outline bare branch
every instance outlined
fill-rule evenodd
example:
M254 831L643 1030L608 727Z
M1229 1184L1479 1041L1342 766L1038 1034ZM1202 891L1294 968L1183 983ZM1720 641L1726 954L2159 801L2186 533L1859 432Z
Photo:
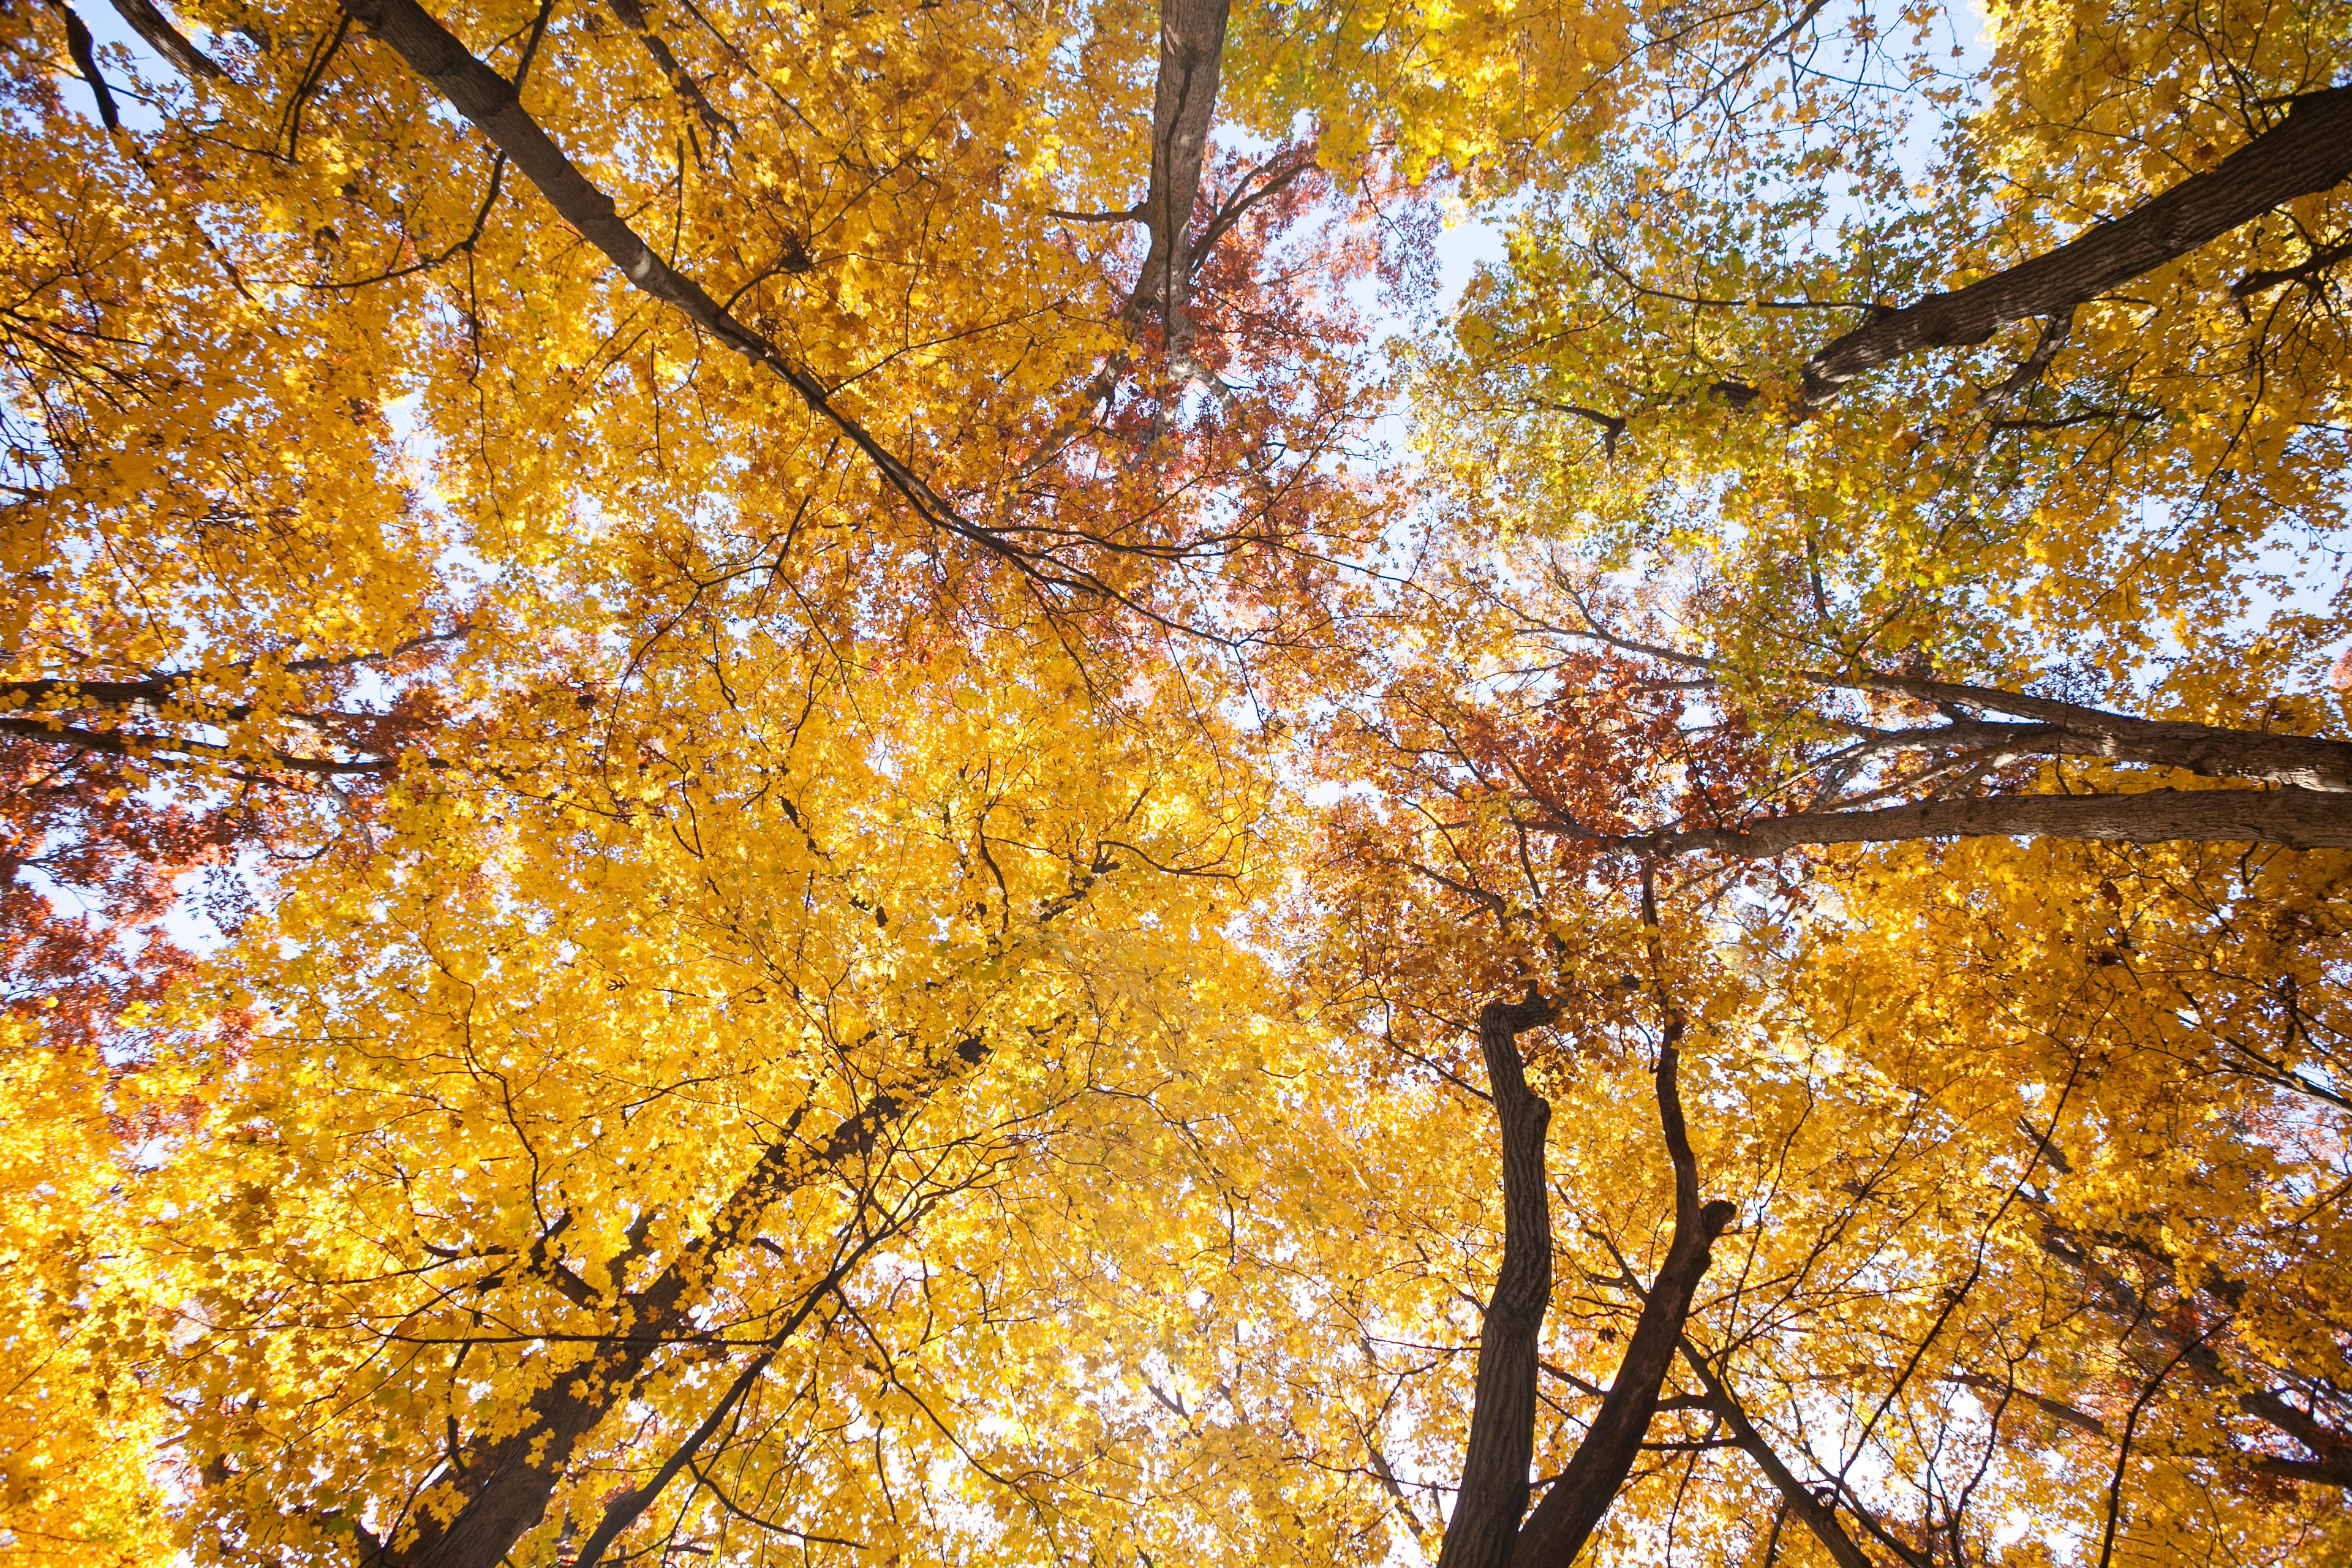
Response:
M66 29L68 50L79 72L91 89L101 123L110 132L120 130L120 117L117 104L95 58L92 38L85 23L65 0L50 0L53 8L60 15Z

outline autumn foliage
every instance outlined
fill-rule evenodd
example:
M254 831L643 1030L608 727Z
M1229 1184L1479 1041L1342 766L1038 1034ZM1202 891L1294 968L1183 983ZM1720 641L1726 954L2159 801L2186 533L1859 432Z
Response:
M2346 714L2352 16L2344 5L1527 6L699 0L40 0L0 14L0 1563L453 1568L651 1563L1834 1564L1836 1568L2328 1563L2352 1555L2352 735Z

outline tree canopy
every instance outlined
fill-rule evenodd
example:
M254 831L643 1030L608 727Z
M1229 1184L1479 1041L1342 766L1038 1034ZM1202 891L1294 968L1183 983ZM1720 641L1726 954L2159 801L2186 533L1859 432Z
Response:
M0 12L0 1562L433 1568L624 1564L1713 1564L1915 1568L2330 1563L2352 1543L2352 5L1605 1L1580 8L1097 0L32 0Z

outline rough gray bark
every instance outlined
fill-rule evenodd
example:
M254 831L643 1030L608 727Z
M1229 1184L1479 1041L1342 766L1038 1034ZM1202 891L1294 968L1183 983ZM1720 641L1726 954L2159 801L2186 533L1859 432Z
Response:
M2151 791L2135 795L2031 795L1933 801L1877 810L1794 814L1753 821L1739 828L1697 828L1628 839L1628 847L1670 853L1706 851L1741 857L1772 856L1805 847L1968 837L2037 837L2140 843L2194 841L2273 844L2296 849L2352 848L2352 802L2341 795L2291 787L2273 790Z
M2327 191L2352 174L2352 86L2339 86L2295 99L2284 121L2236 151L2214 168L2189 178L2116 219L2096 225L2068 244L1953 292L1931 294L1907 308L1885 313L1835 340L1813 354L1802 367L1802 411L1822 408L1856 377L1894 360L1927 349L1982 343L2004 324L2063 313L2161 265L2295 197Z
M1137 215L1148 226L1149 248L1135 287L1121 314L1130 331L1138 331L1156 315L1163 321L1170 357L1181 358L1188 350L1192 332L1185 310L1192 262L1188 239L1218 88L1231 0L1162 0L1159 68L1154 99L1150 187Z

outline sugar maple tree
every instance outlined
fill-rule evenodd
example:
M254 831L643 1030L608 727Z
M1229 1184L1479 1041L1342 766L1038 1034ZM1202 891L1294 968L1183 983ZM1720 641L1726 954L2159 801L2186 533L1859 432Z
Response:
M1892 1563L2326 1559L2348 1548L2342 872L2352 752L2320 671L2348 629L2277 548L2340 537L2345 18L2323 6L2087 21L2058 7L1996 7L1975 68L1947 68L1932 6L1538 9L839 4L118 5L136 50L67 3L6 17L8 568L0 712L8 902L5 1552L51 1563L1385 1562L1552 1568L1610 1557ZM1497 214L1512 241L1438 337L1380 353L1374 292L1423 311L1444 206ZM173 935L205 870L254 889L201 953ZM1405 473L1370 437L1403 389L1428 461Z
M1426 1279L1469 1241L1433 1215L1384 1225L1360 1315L1390 1407L1417 1402L1379 1470L1436 1491L1460 1479L1444 1555L1464 1562L1561 1562L1600 1515L1580 1494L1605 1462L1603 1552L1815 1552L1839 1563L1995 1558L2021 1513L2052 1536L2162 1561L2230 1541L2289 1556L2340 1550L2342 1288L2333 1278L2342 1058L2331 973L2340 858L2161 841L2145 849L1997 837L1923 854L1895 846L1791 878L1736 830L1646 831L1656 821L1710 821L1784 789L1769 732L1716 720L1719 691L1591 647L1538 645L1465 689L1462 647L1498 648L1496 628L1452 621L1332 732L1333 772L1377 784L1339 815L1314 883L1327 904L1318 984L1396 1077L1450 1107L1461 1140L1500 1120L1503 1262L1486 1299ZM1663 1147L1638 1094L1648 1075L1665 1110ZM1429 1374L1476 1344L1477 1380ZM1708 1237L1701 1199L1724 1201L1732 1228ZM1544 1245L1547 1205L1577 1222ZM1641 1413L1627 1444L1612 1415L1631 1401ZM1516 1445L1496 1467L1490 1427Z

